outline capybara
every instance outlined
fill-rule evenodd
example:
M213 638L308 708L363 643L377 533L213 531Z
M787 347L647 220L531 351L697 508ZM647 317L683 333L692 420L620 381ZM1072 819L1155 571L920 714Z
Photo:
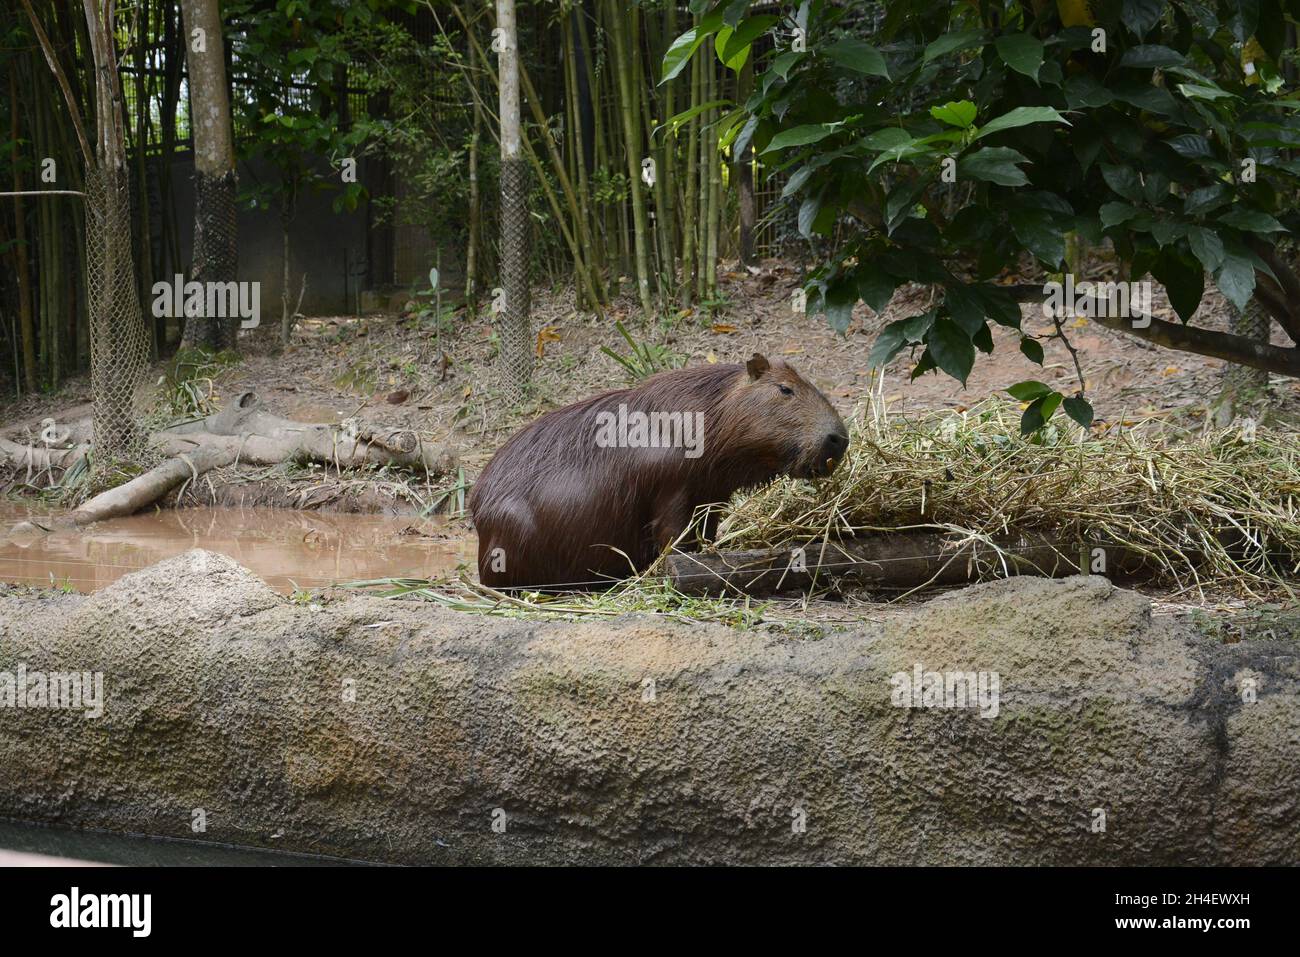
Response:
M609 391L542 416L509 439L495 454L474 486L469 503L479 539L478 562L480 581L494 587L591 589L644 569L688 527L697 506L726 502L735 490L757 486L781 474L808 477L828 474L843 457L849 442L845 424L823 394L783 361L756 354L747 363L706 365L656 374L634 388Z

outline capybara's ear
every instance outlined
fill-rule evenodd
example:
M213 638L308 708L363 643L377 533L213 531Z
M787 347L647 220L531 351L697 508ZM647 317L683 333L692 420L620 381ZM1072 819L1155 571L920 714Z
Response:
M755 353L752 357L745 365L751 380L756 380L762 376L770 368L768 360L761 354Z

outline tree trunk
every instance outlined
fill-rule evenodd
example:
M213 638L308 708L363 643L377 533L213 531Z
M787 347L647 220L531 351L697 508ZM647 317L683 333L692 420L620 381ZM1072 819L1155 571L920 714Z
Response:
M733 176L737 187L739 222L739 258L744 266L753 265L755 259L754 242L754 233L756 221L756 209L754 193L754 178L752 146L747 143L745 148L733 166ZM751 57L745 64L738 79L738 103L746 102L753 89L753 62Z
M1221 390L1211 409L1211 418L1216 428L1227 428L1238 415L1254 415L1268 398L1269 371L1229 362L1223 368ZM1230 326L1232 333L1266 345L1270 341L1271 319L1259 299L1253 298L1248 301L1244 310L1238 311L1234 307Z
M282 243L282 266L281 289L282 309L280 335L281 347L287 347L290 341L293 325L293 317L289 308L291 273L290 219L287 209L283 209L281 215Z
M89 47L94 70L95 160L86 177L87 282L91 336L91 384L94 408L95 469L107 468L114 460L135 461L143 450L144 438L135 408L135 391L144 375L148 346L138 295L130 223L129 178L125 142L123 101L115 47L113 4L84 0Z
M468 214L465 267L465 299L470 316L476 319L478 314L479 286L477 279L478 271L482 268L478 255L481 227L480 195L478 170L479 144L484 123L482 107L477 89L471 89L470 93L473 106L472 132L468 150ZM475 83L477 74L476 44L469 44L469 76L466 82Z
M496 0L497 32L494 48L498 53L498 77L501 157L500 269L504 299L500 304L499 323L505 392L515 401L521 399L531 378L532 367L528 244L531 226L528 209L528 168L522 153L522 137L515 0Z
M191 279L201 282L232 282L236 279L238 260L235 196L236 184L232 121L227 82L221 17L217 0L181 0L195 162L195 214ZM182 343L187 346L202 345L214 350L236 349L240 317L202 316L187 319Z

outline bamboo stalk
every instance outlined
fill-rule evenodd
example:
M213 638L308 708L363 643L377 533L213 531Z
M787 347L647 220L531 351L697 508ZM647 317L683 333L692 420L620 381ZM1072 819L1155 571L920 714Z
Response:
M684 196L681 206L683 212L682 231L683 236L682 273L680 300L682 307L689 305L695 293L695 280L697 269L698 206L697 202L701 117L697 114L690 118L687 145L687 171ZM696 56L692 63L690 95L690 108L695 109L701 102L702 68L700 58Z
M643 195L641 191L640 166L641 148L636 110L637 99L634 87L633 60L628 40L618 5L610 0L610 14L608 18L621 106L625 153L629 178L629 191L634 234L635 261L638 295L643 313L648 319L654 312L651 298L647 243L648 227ZM631 15L636 16L636 7L631 7Z
M15 232L15 245L13 251L13 266L17 279L19 298L19 333L22 362L23 380L28 393L37 390L36 346L32 309L31 280L28 262L29 249L27 245L21 174L17 145L20 132L17 81L17 68L10 73L11 146L11 162L13 169Z

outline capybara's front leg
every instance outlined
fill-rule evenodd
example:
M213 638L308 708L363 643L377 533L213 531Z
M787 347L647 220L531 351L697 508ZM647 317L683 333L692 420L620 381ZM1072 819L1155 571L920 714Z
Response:
M657 500L650 528L654 551L651 561L676 541L689 524L691 519L693 510L688 492L684 489L676 489L663 495ZM691 547L692 541L682 541L681 546Z

